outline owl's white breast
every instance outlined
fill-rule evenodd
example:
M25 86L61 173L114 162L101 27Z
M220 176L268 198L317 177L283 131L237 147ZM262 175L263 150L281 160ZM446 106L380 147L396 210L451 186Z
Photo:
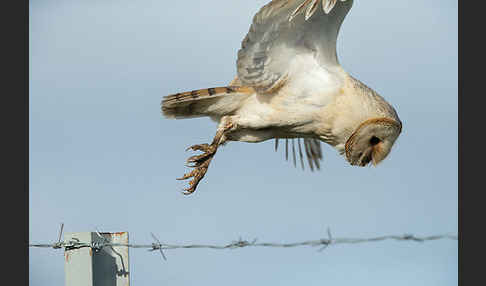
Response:
M326 111L325 107L335 100L336 97L341 94L345 79L344 72L340 66L330 70L320 66L311 54L303 54L292 59L285 84L273 94L255 94L247 98L244 103L238 111L240 118L250 125L261 128L267 128L269 127L287 129L291 128L292 132L310 133L314 132L317 127L314 125L322 123L316 122L316 118L323 118L319 114Z

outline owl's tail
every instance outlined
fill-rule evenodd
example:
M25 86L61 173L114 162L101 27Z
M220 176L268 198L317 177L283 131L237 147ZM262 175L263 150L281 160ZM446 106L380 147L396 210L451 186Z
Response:
M177 119L198 117L207 116L222 116L230 114L238 108L242 100L255 92L251 87L235 86L228 86L226 87L219 87L196 90L165 96L161 102L163 115L169 118L173 118Z

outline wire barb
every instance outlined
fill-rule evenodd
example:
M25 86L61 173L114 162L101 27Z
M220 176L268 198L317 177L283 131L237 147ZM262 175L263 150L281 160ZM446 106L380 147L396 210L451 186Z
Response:
M55 249L63 248L63 246L61 242L62 235L63 231L64 223L61 223L60 231L59 234L57 243L55 243L52 247Z
M152 249L149 249L149 251L152 251L159 250L164 260L167 261L167 259L165 255L162 250L162 245L157 237L152 233L151 234L152 238L158 243L152 243Z
M325 245L317 251L321 252L326 249L329 245L333 243L333 240L331 232L329 226L327 229L328 238L327 240L325 239L321 239L321 243Z

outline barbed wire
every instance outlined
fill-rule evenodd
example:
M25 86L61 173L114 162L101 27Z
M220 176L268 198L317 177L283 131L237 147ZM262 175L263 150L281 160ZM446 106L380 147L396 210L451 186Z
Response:
M167 258L162 250L182 249L215 249L219 250L230 249L234 249L248 247L265 247L288 248L304 246L320 247L319 252L331 245L346 244L354 244L383 241L387 240L404 241L422 242L447 239L450 240L458 240L458 235L447 234L427 236L416 236L411 234L395 235L387 235L369 238L333 238L329 227L327 230L327 238L289 243L281 243L257 242L257 238L251 241L240 239L224 245L200 244L190 244L182 245L163 243L151 232L151 235L155 242L150 244L111 243L107 240L96 230L97 235L102 238L102 242L96 242L86 243L75 240L61 241L62 230L64 225L62 223L58 241L50 244L29 244L29 247L44 248L61 249L70 250L89 247L97 252L101 250L105 247L123 247L147 249L150 251L159 251L165 261Z

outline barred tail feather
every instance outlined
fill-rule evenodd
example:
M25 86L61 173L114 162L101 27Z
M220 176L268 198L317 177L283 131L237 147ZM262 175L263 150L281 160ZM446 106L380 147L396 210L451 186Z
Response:
M239 106L240 98L245 98L253 93L253 89L249 87L235 86L228 86L226 87L219 87L196 90L165 96L161 102L163 115L169 118L174 118L178 119L185 118L189 118L205 116L222 116L232 112Z

